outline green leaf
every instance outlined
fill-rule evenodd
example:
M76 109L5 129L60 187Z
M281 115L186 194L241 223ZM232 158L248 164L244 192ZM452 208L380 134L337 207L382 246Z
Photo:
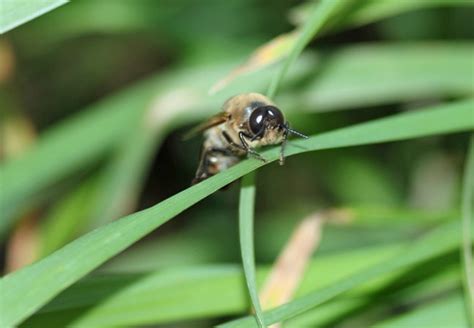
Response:
M82 182L75 190L74 190L58 201L48 213L46 217L41 220L40 237L40 257L44 257L65 244L76 236L78 231L82 231L87 224L92 214L92 208L97 196L97 187L99 180L99 176L94 176Z
M255 279L255 261L254 256L253 231L255 193L255 173L252 172L243 178L241 187L239 205L240 241L242 257L247 285L255 312L257 321L259 327L266 327L264 322ZM278 87L289 68L295 61L312 38L316 35L323 25L331 16L335 14L336 10L341 8L343 2L339 0L323 0L314 10L313 14L303 28L294 45L291 49L288 59L284 62L282 67L271 81L271 83L267 92L267 96L272 99L276 94ZM346 1L346 5L351 2Z
M438 99L450 95L461 96L474 94L472 83L472 77L474 73L471 56L474 51L474 45L470 43L448 43L440 44L429 42L399 44L395 43L376 46L369 44L344 48L328 55L327 60L323 57L320 64L325 69L316 71L317 78L308 83L299 95L292 98L298 98L302 105L316 111L324 111L373 106L381 104L390 104L402 101L415 101L423 98L432 99Z
M409 1L387 0L369 0L348 18L347 24L353 26L358 26L366 24L403 13L415 10L434 7L458 7L473 6L474 4L472 1L460 0L413 0Z
M324 288L315 291L293 301L269 311L265 311L265 322L272 324L281 321L292 318L313 308L343 293L372 280L388 273L396 271L424 261L430 258L441 255L459 246L460 223L456 222L451 222L443 225L414 243L401 254L375 265L374 266ZM224 324L223 327L255 327L253 318L248 317Z
M417 308L413 311L398 316L376 325L373 327L384 328L415 327L454 327L459 328L464 327L468 327L468 323L464 306L462 301L462 297L460 293L455 293L433 303Z
M0 35L16 27L42 15L68 2L68 0L0 0Z
M339 0L321 0L312 11L308 20L304 25L302 30L297 37L294 45L290 48L288 48L289 52L288 59L284 62L282 67L277 74L272 80L266 94L270 99L274 98L278 89L279 85L288 71L289 67L295 62L306 46L317 34L321 29L324 24L328 22L331 17L334 16L337 11L353 3L353 0L347 0L343 1Z
M472 222L472 218L474 214L474 134L471 134L470 142L466 160L465 173L463 179L462 206L462 248L461 248L464 277L463 281L464 285L466 306L468 313L469 320L471 325L474 325L474 281L473 256L472 251L473 247L472 242L472 229L474 226Z
M263 318L261 305L259 299L259 295L256 281L254 249L254 235L253 230L255 195L256 191L255 182L255 173L252 172L243 177L241 183L239 205L239 231L242 260L246 283L256 316L256 321L259 327L266 327Z
M187 189L148 209L133 214L99 228L76 240L39 262L6 276L0 280L0 291L2 295L0 302L0 326L9 326L18 324L63 290L100 265L161 225L194 204L238 178L264 165L260 160L248 159L217 175ZM305 140L297 140L288 145L287 156L317 150L394 141L438 134L470 130L474 129L474 122L470 120L474 103L473 99L459 102L437 106L433 108L392 116L318 135ZM262 153L269 163L278 159L279 149L272 148Z
M471 6L474 4L472 1L460 0L413 0L409 1L387 0L367 0L363 2L358 2L356 6L340 21L335 24L327 26L327 30L331 31L340 29L346 27L355 27L376 22L389 17L416 10L437 7L460 7ZM291 17L295 24L299 24L308 19L311 9L318 4L314 2L307 2L293 9Z

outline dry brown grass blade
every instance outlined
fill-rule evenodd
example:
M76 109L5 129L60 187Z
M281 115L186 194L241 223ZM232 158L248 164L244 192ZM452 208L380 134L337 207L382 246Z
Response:
M25 215L24 215L14 230L8 241L7 246L5 269L7 273L15 271L25 266L30 264L36 260L38 256L39 237L37 220L38 218L38 211L33 211Z
M4 39L0 39L0 83L5 82L10 79L13 73L15 64L15 60L13 50L11 44Z
M313 213L303 220L295 229L292 235L280 254L265 282L260 295L262 307L265 310L273 308L288 302L291 300L301 281L304 275L305 269L312 256L313 252L318 248L321 238L324 223L331 220L338 224L343 224L348 222L352 216L351 212L344 210L327 210ZM275 324L270 327L276 328L281 326L281 324Z
M31 210L23 216L10 237L6 246L6 254L5 271L9 273L33 262L38 257L39 236L37 220L38 214L37 210ZM0 131L2 131L0 149L0 159L7 158L9 159L19 155L31 147L36 138L36 133L33 124L26 117L18 116L11 116L4 120L0 126Z
M226 76L211 87L208 94L214 94L222 89L239 76L245 74L262 69L264 67L274 63L282 59L287 56L297 40L299 32L298 30L293 30L295 31L280 35L261 46L252 53L247 61L233 70Z

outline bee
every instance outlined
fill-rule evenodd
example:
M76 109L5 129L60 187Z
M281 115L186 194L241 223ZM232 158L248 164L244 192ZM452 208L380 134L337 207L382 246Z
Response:
M262 146L280 144L280 166L284 161L284 151L289 133L305 138L306 136L290 128L282 113L274 103L264 95L257 93L246 93L237 95L227 100L224 104L221 112L211 117L207 121L190 131L188 135L203 131L204 135L204 140L201 150L199 164L192 184L198 183L234 165L247 156L256 158L264 162L267 161L255 150Z

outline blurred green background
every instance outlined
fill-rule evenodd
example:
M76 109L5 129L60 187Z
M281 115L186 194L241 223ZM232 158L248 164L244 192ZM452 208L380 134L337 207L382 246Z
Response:
M5 273L44 256L99 225L155 204L188 187L197 165L201 139L182 141L182 135L192 126L218 110L228 96L245 91L265 91L276 65L240 77L216 95L206 94L210 87L244 61L258 47L278 35L292 30L306 3L292 0L166 1L138 0L75 0L0 37L0 101L2 138L1 163L14 177L9 182L13 190L2 190L2 262ZM336 259L358 251L377 256L377 250L394 249L444 221L458 219L462 171L468 139L464 133L385 144L314 152L290 158L282 168L274 163L259 170L256 221L256 257L259 265L271 265L299 220L316 210L349 209L352 218L346 224L328 224L317 256L333 260L333 270L338 270ZM418 9L366 24L328 30L308 48L288 76L276 100L295 128L310 135L426 106L471 96L474 90L473 37L474 7L461 5ZM98 275L116 274L121 279L151 272L214 264L240 264L237 221L238 184L233 184L229 190L211 195L100 268ZM412 301L412 294L399 296L399 289L385 291L392 299L374 305L374 297L355 304L333 305L346 311L322 321L318 325L344 327L366 326L409 311L418 304L436 305L442 295L458 295L460 284L449 279L446 288ZM234 309L208 314L170 316L155 322L177 326L209 326L242 312ZM457 271L456 254L438 259L426 268L440 279L450 272L441 272L440 263L449 270ZM404 289L417 288L424 279L413 273ZM68 323L75 315L60 312L55 316ZM294 322L294 326L315 324L309 317L307 323Z

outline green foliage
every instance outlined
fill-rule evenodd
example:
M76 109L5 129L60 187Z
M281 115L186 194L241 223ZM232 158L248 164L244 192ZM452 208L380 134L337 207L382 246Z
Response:
M68 0L30 0L26 1L10 0L3 0L0 4L1 13L0 26L0 35L20 25L25 23L50 11L68 2Z
M43 305L53 297L102 263L189 207L238 178L264 165L260 160L249 159L199 184L189 188L146 210L131 215L97 229L82 237L37 263L3 278L0 282L0 287L3 295L0 308L9 310L2 315L2 324L7 326L17 324ZM474 101L470 100L413 113L398 115L314 136L306 140L299 140L288 145L287 156L310 151L392 141L444 133L469 130L474 128L474 123L469 120ZM269 163L278 159L279 150L275 148L262 153ZM24 298L17 298L18 294L24 295Z
M267 2L210 0L206 5L189 0L162 3L151 0L102 2L79 0L12 30L0 42L0 101L2 105L0 181L0 231L7 259L22 259L22 252L35 245L37 261L0 279L0 326L132 326L165 324L193 326L256 326L244 280L248 283L251 299L261 325L282 321L287 327L316 326L432 326L442 323L468 325L473 291L467 288L462 299L462 271L468 287L472 262L472 149L466 159L464 180L460 179L467 135L473 131L473 84L472 1L420 0L317 1L290 10L290 1ZM188 126L215 113L228 96L242 92L264 92L271 81L269 92L293 126L311 136L308 140L290 140L286 153L290 158L283 167L271 163L279 158L279 147L261 150L268 164L251 158L197 185L188 188L199 150L199 141L181 142L179 137ZM297 222L310 212L331 209L348 211L348 221L325 225L319 250L311 260L293 301L263 313L258 308L257 289ZM285 61L239 76L216 95L208 96L209 88L243 62L256 47L292 29L281 17L288 11L300 36ZM2 29L18 25L44 12L38 1L2 1ZM22 153L9 153L10 141L23 140L22 131L8 126L7 114L20 118L39 130L38 139ZM244 270L240 270L236 218L237 189L214 193L241 177L240 226ZM408 30L419 31L428 40L411 39ZM252 178L259 171L257 201ZM62 1L43 1L41 6L53 7ZM317 40L300 56L302 49L317 36Z
M255 311L256 321L259 327L266 327L263 317L262 311L259 299L256 281L254 250L254 228L253 230L255 195L256 191L255 182L255 175L253 172L243 177L241 182L239 204L239 232L243 266L243 268L250 297Z
M471 133L470 143L467 155L466 164L463 182L462 213L462 261L464 268L464 282L466 306L470 322L470 324L474 324L474 283L473 260L473 256L472 251L473 247L472 240L472 234L474 207L473 205L474 201L474 135Z

